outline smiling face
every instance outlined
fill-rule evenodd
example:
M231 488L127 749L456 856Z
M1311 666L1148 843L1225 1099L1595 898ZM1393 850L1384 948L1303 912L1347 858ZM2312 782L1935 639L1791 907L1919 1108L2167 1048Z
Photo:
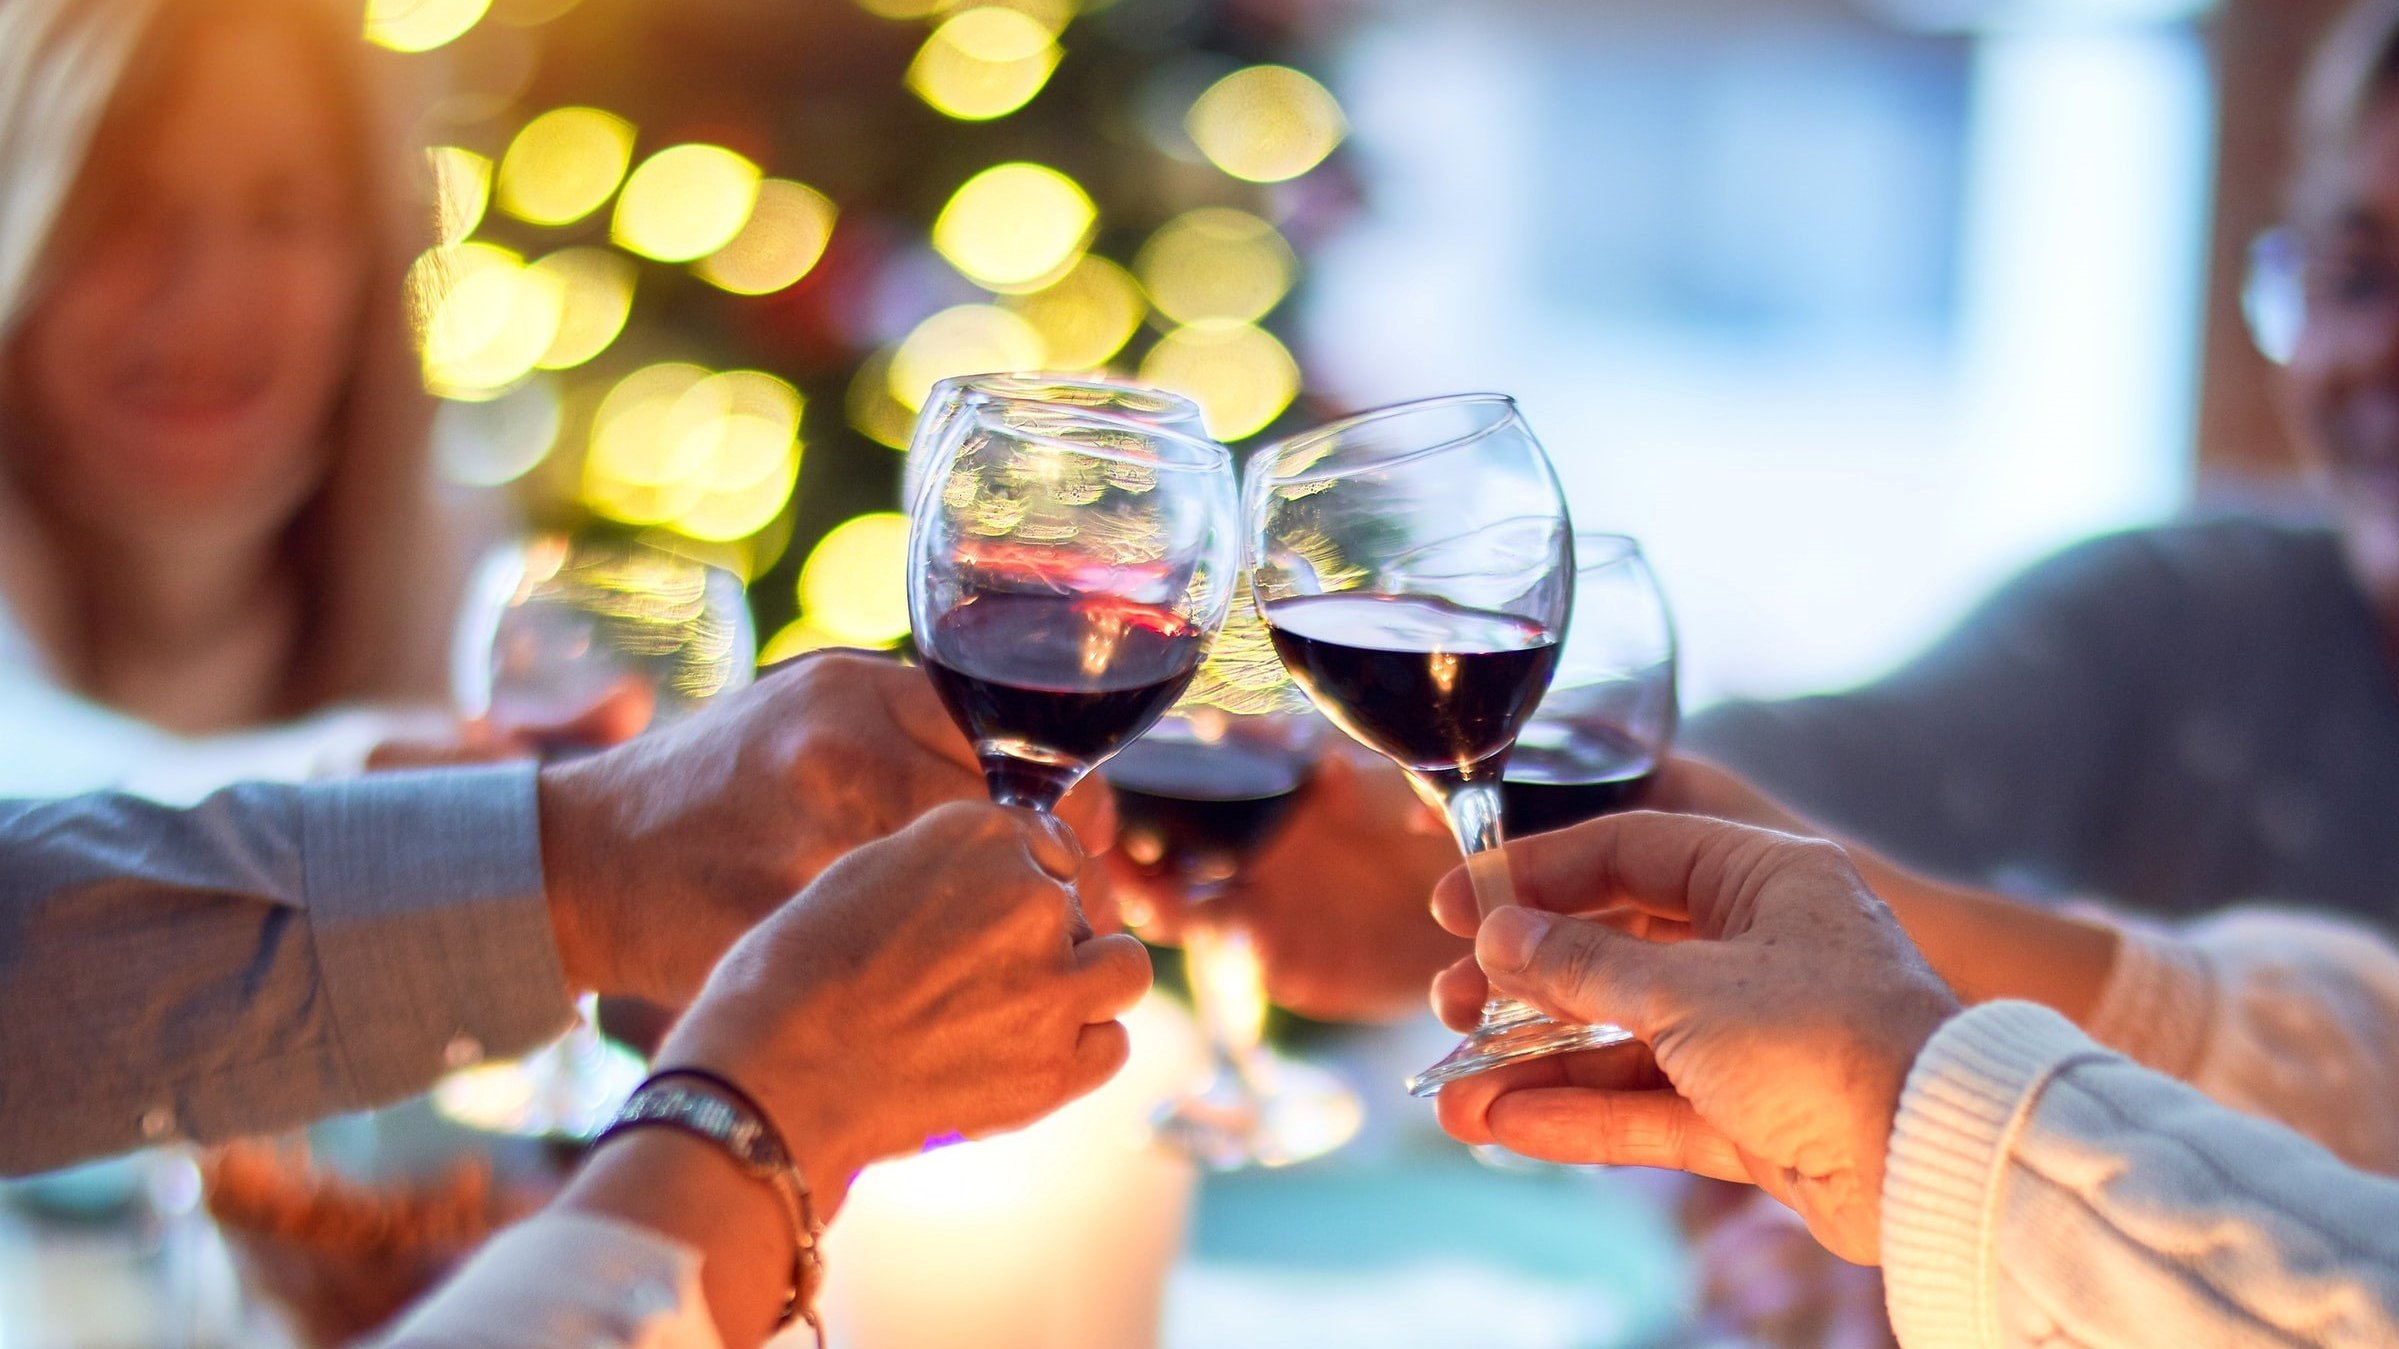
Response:
M2287 401L2301 445L2325 481L2353 566L2384 614L2399 614L2399 93L2386 93L2369 104L2340 160L2323 176L2324 189L2299 225L2305 242L2306 319L2288 369Z
M61 246L11 352L13 380L32 432L12 453L25 488L51 512L83 529L118 537L252 538L285 525L324 476L328 420L353 357L368 260L350 151L331 111L337 105L304 37L269 21L247 15L199 28L175 55L176 73L150 113L105 130L60 230Z

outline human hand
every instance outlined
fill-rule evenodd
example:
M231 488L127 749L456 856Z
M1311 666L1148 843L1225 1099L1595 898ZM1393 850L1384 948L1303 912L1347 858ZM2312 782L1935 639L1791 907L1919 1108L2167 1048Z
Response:
M1836 845L1711 820L1643 813L1608 818L1508 846L1520 907L1499 910L1478 924L1472 889L1462 868L1443 878L1433 896L1436 915L1452 932L1477 932L1476 958L1445 971L1435 985L1435 1004L1450 1025L1468 1027L1492 986L1565 1021L1619 1023L1642 1043L1521 1063L1449 1085L1438 1101L1442 1126L1465 1143L1494 1143L1547 1160L1662 1166L1757 1184L1799 1212L1822 1245L1851 1261L1876 1262L1884 1156L1907 1072L1933 1031L1959 1006Z
M1308 1017L1345 1021L1392 1020L1416 1012L1431 976L1468 952L1468 944L1442 931L1426 914L1425 899L1435 881L1457 860L1456 848L1441 821L1411 792L1399 770L1379 759L1338 744L1327 748L1284 826L1218 896L1197 907L1186 906L1176 888L1146 873L1120 849L1109 856L1111 879L1147 939L1174 943L1188 922L1237 923L1249 930L1262 961L1270 1000Z
M697 714L602 754L544 766L539 777L542 859L552 918L570 985L681 1008L736 939L853 847L892 834L938 804L985 798L985 788L972 754L920 670L865 654L826 652L787 664ZM1112 826L1102 789L1071 794L1065 817L1094 838Z
M608 748L631 739L647 727L655 710L656 694L646 683L628 679L586 709L559 720L534 722L479 718L458 722L448 737L407 736L385 741L369 752L363 765L368 773L476 765L576 751L587 752Z
M1023 1126L1105 1082L1124 1063L1130 1045L1118 1018L1150 987L1151 967L1140 942L1123 934L1095 937L1079 919L1069 886L1083 860L1069 833L1055 822L990 805L952 804L842 859L733 948L657 1054L658 1068L701 1067L745 1085L793 1147L827 1217L856 1169L949 1132L975 1136Z

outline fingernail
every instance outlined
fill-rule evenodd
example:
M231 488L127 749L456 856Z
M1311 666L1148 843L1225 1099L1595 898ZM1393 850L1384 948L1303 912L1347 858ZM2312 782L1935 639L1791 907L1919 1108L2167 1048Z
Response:
M1476 960L1489 973L1511 973L1521 971L1530 963L1538 946L1550 928L1551 920L1548 915L1520 907L1511 906L1499 909L1485 919L1477 935Z
M1046 874L1059 881L1073 881L1079 873L1082 854L1078 843L1068 826L1050 815L1035 816L1036 825L1028 840L1028 852L1035 864Z

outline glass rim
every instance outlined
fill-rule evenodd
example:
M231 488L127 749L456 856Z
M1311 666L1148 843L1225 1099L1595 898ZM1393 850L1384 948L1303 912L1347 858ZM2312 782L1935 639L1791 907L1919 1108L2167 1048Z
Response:
M1183 394L1153 386L1084 375L1055 374L1046 372L1003 371L946 377L936 382L925 401L932 404L943 389L991 398L1043 401L1042 392L1062 389L1096 394L1119 395L1131 394L1156 401L1158 412L1199 417L1202 411L1196 401ZM1101 411L1080 404L1067 403L1058 405L1082 410Z
M1576 575L1602 570L1638 560L1645 561L1646 555L1637 537L1623 532L1599 530L1584 530L1573 533ZM1585 550L1587 544L1597 546L1602 555L1587 557Z
M1055 452L1178 472L1212 472L1231 469L1232 453L1223 445L1162 426L1067 405L1019 401L970 405L961 411L966 422L1019 444L1027 444ZM1119 447L1090 445L1039 431L1013 427L995 419L1009 411L1031 408L1060 421L1082 424L1094 429L1132 435L1177 448L1191 457L1177 459L1161 454L1140 454Z
M1427 397L1368 409L1288 437L1263 449L1256 460L1261 479L1271 476L1285 483L1300 484L1353 474L1367 468L1386 468L1463 449L1485 439L1510 423L1524 425L1520 407L1512 396L1494 392L1471 392ZM1276 466L1287 457L1371 425L1456 407L1497 408L1498 415L1469 431L1432 444L1368 455L1361 460L1343 458L1338 451L1308 468L1292 473L1280 473Z

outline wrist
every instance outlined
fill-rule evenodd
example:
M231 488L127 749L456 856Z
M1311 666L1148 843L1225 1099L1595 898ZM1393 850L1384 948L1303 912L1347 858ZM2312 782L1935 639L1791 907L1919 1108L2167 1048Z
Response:
M610 946L597 921L596 857L610 834L601 820L588 763L546 764L537 775L537 809L545 900L568 986L579 992L620 991L608 954Z
M670 1038L653 1063L653 1076L671 1075L679 1069L694 1069L725 1080L753 1097L808 1191L818 1221L829 1223L845 1199L851 1178L881 1154L861 1138L860 1118L845 1105L856 1098L856 1091L829 1078L798 1069L778 1067L769 1075L744 1071L744 1063L755 1064L754 1056L685 1051ZM770 1076L776 1089L768 1092L752 1083Z
M790 1292L789 1275L797 1255L797 1237L769 1184L745 1172L736 1160L709 1141L666 1128L643 1128L618 1134L597 1147L557 1202L560 1208L639 1225L697 1250L709 1309L727 1345L759 1344L772 1332Z

